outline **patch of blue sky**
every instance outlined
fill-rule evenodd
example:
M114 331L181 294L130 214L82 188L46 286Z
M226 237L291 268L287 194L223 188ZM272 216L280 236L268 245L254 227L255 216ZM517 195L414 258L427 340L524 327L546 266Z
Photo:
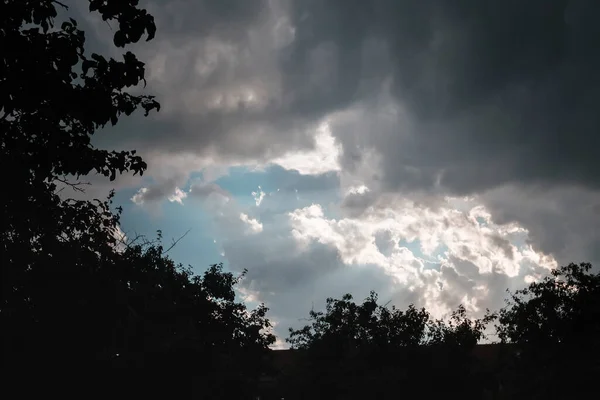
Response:
M244 207L256 207L256 200L253 192L259 193L262 189L266 196L260 204L260 214L285 212L315 204L321 204L324 209L328 209L328 204L340 200L338 191L339 181L335 173L317 175L301 175L297 171L289 170L274 165L261 170L253 170L243 167L235 167L230 169L228 175L221 177L214 182L233 195L237 203Z
M398 241L398 246L400 247L404 247L411 251L415 257L422 258L430 258L423 254L421 248L421 244L419 240L407 241L406 239L402 239Z
M215 183L231 194L237 205L252 217L257 218L265 225L265 230L273 230L276 226L279 234L284 234L285 227L283 215L295 209L306 207L312 204L320 204L328 217L329 210L336 208L329 205L339 201L339 181L336 174L302 175L295 171L287 170L278 166L271 166L261 170L255 170L245 167L231 167L227 174L216 179ZM120 226L128 235L142 234L152 238L156 238L156 231L160 229L163 234L163 243L167 248L173 239L180 238L188 229L192 230L168 253L176 262L192 266L197 273L203 271L211 264L223 261L227 271L226 257L222 256L221 242L228 239L214 232L214 217L194 202L184 198L184 205L165 201L159 205L159 212L155 214L133 203L131 199L138 189L121 189L115 196L114 205L124 207ZM203 176L201 172L195 172L181 189L187 192L194 181L202 180ZM265 191L265 197L260 206L256 207L255 197L252 192ZM144 177L143 185L148 186L154 183L153 179Z
M425 264L425 268L435 269L439 270L440 266L439 261L439 257L443 255L448 250L447 245L441 244L436 248L432 254L428 255L424 254L421 248L421 242L417 239L411 242L404 239L398 241L398 247L404 247L411 251L414 256L422 260Z
M449 249L446 245L442 243L433 251L430 257L431 258L437 260L440 258L438 257L444 256L449 250Z
M482 217L476 217L476 220L480 226L484 227L488 225L487 221Z
M215 183L231 194L238 204L243 207L250 207L256 205L255 197L252 193L261 191L268 193L278 188L273 188L272 178L267 170L263 171L252 170L246 167L233 167L228 169L228 174L215 179Z
M155 239L157 230L161 230L163 237L163 245L166 249L171 245L172 241L176 240L190 230L188 234L169 252L170 257L175 261L186 266L191 265L196 273L202 273L209 265L222 261L218 239L211 231L212 219L201 207L185 206L177 203L165 202L161 205L159 213L155 215L131 202L131 198L137 191L128 189L116 192L114 206L123 206L123 213L121 219L121 229L131 238L139 234L144 235L151 239ZM213 242L217 238L217 243Z

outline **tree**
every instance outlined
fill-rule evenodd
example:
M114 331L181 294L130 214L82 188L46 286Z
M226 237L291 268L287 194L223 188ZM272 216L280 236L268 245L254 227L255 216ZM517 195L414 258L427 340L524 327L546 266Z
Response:
M0 309L3 331L3 348L7 354L19 354L19 359L27 360L26 354L37 354L36 359L51 359L41 354L52 350L66 356L68 352L53 344L61 342L59 332L75 332L74 324L65 324L77 312L84 312L93 297L85 291L86 283L91 282L104 266L114 262L115 233L119 217L110 210L110 201L78 201L60 198L57 188L59 181L80 190L79 182L68 180L95 172L114 179L117 173L129 171L142 174L147 165L132 151L109 151L96 148L91 144L91 134L108 123L116 124L122 114L129 115L140 107L147 113L160 107L153 97L132 95L127 90L144 81L144 65L130 52L124 53L122 62L85 52L85 33L79 29L76 21L65 17L59 28L55 24L59 11L66 13L69 8L56 0L7 0L0 3L0 46L3 50L0 65L0 117L1 147L0 168L7 173L7 191L0 197L1 221L2 296ZM155 34L154 18L136 6L138 1L90 0L90 11L98 12L105 21L118 23L113 42L120 47L136 42L145 34L149 41Z
M310 324L298 330L290 329L290 335L287 340L293 348L303 350L306 354L305 362L301 366L296 379L289 385L295 388L291 392L302 398L336 398L383 397L392 393L397 386L391 381L403 382L402 373L398 370L396 361L412 359L410 352L401 352L400 349L413 349L424 342L429 315L425 310L411 306L404 312L395 308L390 309L377 303L378 297L374 291L360 304L354 303L352 295L346 294L340 299L327 298L325 312L311 310L309 314Z
M486 327L496 319L496 315L487 310L482 319L472 319L468 317L466 309L462 304L457 309L453 311L447 320L438 319L429 323L426 343L429 354L428 364L425 368L429 373L429 379L434 379L439 388L432 393L440 394L439 389L446 388L446 393L453 393L454 397L473 398L482 398L482 391L495 391L497 387L495 372L496 367L476 357L473 352L476 346L481 340L486 338L485 333Z
M484 332L488 324L496 319L496 315L487 311L483 318L479 319L470 319L467 314L466 308L461 304L457 309L452 312L448 320L438 319L430 322L428 326L427 345L443 345L467 349L473 348L480 340L485 338Z
M120 283L115 294L128 309L122 309L120 323L111 323L116 331L112 336L116 339L111 350L112 366L127 370L143 368L140 380L141 386L152 376L157 380L172 382L193 379L194 385L203 398L240 398L253 392L261 370L261 360L275 339L270 331L271 325L266 316L267 308L263 305L251 311L235 299L235 287L243 276L235 277L230 273L224 272L222 264L213 265L201 276L196 276L164 255L164 250L160 244L153 243L145 245L129 245L118 260L120 264L114 267L112 278Z
M377 304L378 296L372 291L362 304L357 305L352 300L352 295L346 294L340 299L327 298L325 312L311 310L309 314L309 320L311 324L297 330L289 329L290 335L287 341L293 348L304 349L326 349L330 352L345 354L362 347L384 348L406 346L416 346L422 343L425 337L429 315L424 309L418 310L412 305L404 312L395 308L390 309Z
M216 265L200 277L169 260L159 242L121 242L118 236L120 211L113 212L112 193L107 200L77 201L58 193L58 183L82 191L79 178L93 172L114 180L117 174L129 172L142 174L147 166L134 151L108 151L94 147L90 137L100 128L140 109L146 114L160 107L152 96L133 94L132 89L144 82L144 64L127 50L120 61L85 51L85 35L62 2L51 0L6 0L0 3L0 133L0 166L8 177L8 189L0 198L0 244L2 275L0 310L4 383L46 377L69 380L70 385L83 378L98 382L114 373L134 382L137 375L146 385L205 375L203 398L235 393L239 399L259 369L255 362L273 341L264 305L252 311L234 300L234 288L239 280ZM97 13L108 23L113 23L114 45L119 48L155 36L154 18L138 5L138 0L89 0L89 12Z
M377 294L372 291L362 304L355 304L350 293L339 299L327 299L325 312L311 310L309 314L309 324L299 329L290 329L290 335L287 340L293 348L305 353L305 363L297 374L300 378L287 383L294 388L285 398L362 398L366 397L387 398L397 398L399 393L406 394L434 395L442 392L466 395L472 395L482 388L476 383L467 381L474 376L475 365L470 352L482 337L485 327L495 316L488 314L481 320L468 319L463 305L453 312L449 321L434 320L426 310L411 305L404 311L379 305ZM433 380L438 383L434 386L427 383ZM319 388L315 393L311 388Z
M572 395L573 391L595 390L594 378L600 370L600 274L591 272L592 264L586 263L576 264L572 263L552 271L551 275L538 282L533 282L526 288L511 294L506 306L499 313L497 332L503 342L512 344L518 348L518 356L514 359L512 369L506 372L507 386L515 391L510 393L513 398L535 397L554 398L562 398Z

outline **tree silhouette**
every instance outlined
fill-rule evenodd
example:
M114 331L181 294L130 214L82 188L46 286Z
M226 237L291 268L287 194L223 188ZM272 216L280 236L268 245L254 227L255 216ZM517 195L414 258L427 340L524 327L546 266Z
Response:
M591 272L591 264L587 263L576 264L572 263L552 271L551 275L538 282L531 283L526 289L520 290L511 295L506 307L500 310L497 329L500 339L517 347L518 351L517 355L507 367L505 379L511 398L563 398L572 396L574 392L581 393L596 391L596 384L593 378L600 372L600 274Z
M411 305L405 313L395 308L390 309L377 304L378 296L372 291L362 304L357 305L353 301L352 295L346 294L340 299L327 298L325 312L311 310L308 317L311 323L298 330L289 329L290 335L287 341L293 348L304 349L312 349L319 348L319 351L338 352L343 355L359 347L385 347L412 346L421 344L424 338L429 315L424 309L419 310Z
M449 321L434 320L426 310L411 305L404 311L379 305L376 293L372 292L361 304L355 304L350 293L339 299L327 299L325 312L311 310L309 314L309 324L299 329L290 329L289 344L303 353L300 368L284 383L292 388L286 394L286 398L395 398L401 394L434 396L442 393L469 396L480 395L483 382L470 382L476 375L475 361L471 356L472 349L484 335L485 326L495 317L489 313L481 320L472 320L467 317L465 308L461 306L453 312ZM436 385L429 385L434 380Z
M67 347L76 348L71 336L87 334L86 323L96 317L89 312L104 294L100 276L105 274L107 266L115 263L114 249L119 216L110 210L110 201L78 201L59 197L57 183L61 182L77 189L79 184L69 179L95 172L114 179L119 172L143 173L147 165L132 151L110 151L94 148L90 137L98 128L117 121L122 114L128 115L140 107L147 112L160 107L151 96L134 96L126 90L144 81L144 65L130 52L125 53L121 62L94 53L86 54L84 32L79 29L76 21L70 18L55 26L59 10L67 12L67 7L58 1L44 0L28 1L10 0L0 3L0 46L3 50L0 65L0 114L1 148L0 167L7 172L7 189L0 199L1 218L2 288L1 314L3 329L5 354L15 354L23 365L35 365L55 359L49 353L68 359ZM137 41L146 33L148 41L154 36L155 28L153 18L133 2L91 0L89 10L99 12L104 20L118 22L114 42L121 47ZM70 353L74 358L85 358L101 350L104 341L90 341L90 345Z
M123 242L118 235L120 211L112 212L112 192L107 200L77 201L59 193L58 184L82 191L78 178L95 172L112 180L124 172L143 173L147 166L134 151L110 151L94 147L90 137L100 128L140 109L146 114L160 107L152 96L133 94L132 89L145 82L144 64L127 50L120 61L85 51L85 35L62 2L52 0L7 0L0 2L0 133L0 166L5 173L7 186L0 198L0 243L2 278L0 313L4 382L19 378L30 381L44 377L69 380L71 384L81 379L98 382L107 377L124 377L147 388L175 379L198 378L204 398L246 394L260 368L255 362L273 341L264 305L252 311L235 301L234 288L238 280L217 264L200 277L169 260L159 241L147 243ZM118 49L155 35L154 19L134 0L89 0L89 10L113 25L113 43Z
M112 361L111 366L128 370L144 368L140 379L141 386L150 376L172 382L187 378L194 380L195 386L203 398L239 398L253 392L261 370L260 362L268 348L276 339L270 332L270 323L266 316L267 308L262 305L253 310L248 310L244 304L235 300L235 287L243 276L235 277L230 273L224 272L222 264L213 265L201 276L195 276L190 270L176 264L163 254L163 248L156 244L145 245L131 245L124 251L111 277L120 283L116 295L127 308L120 311L121 319L111 324L116 330L112 336L116 339L111 349Z

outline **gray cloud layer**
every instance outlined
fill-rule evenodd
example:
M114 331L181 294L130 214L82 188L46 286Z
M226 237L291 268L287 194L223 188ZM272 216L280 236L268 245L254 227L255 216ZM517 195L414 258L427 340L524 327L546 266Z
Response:
M598 7L594 1L457 1L360 1L334 1L262 2L252 7L234 1L227 7L216 6L216 2L182 2L154 7L165 36L161 54L148 63L172 113L160 121L164 126L143 132L145 145L157 145L177 151L214 152L226 156L258 159L279 154L288 149L312 146L306 134L320 119L335 112L359 107L366 115L333 121L332 132L344 145L344 166L349 167L373 147L381 157L379 174L368 178L379 180L385 189L431 189L440 185L444 190L460 194L472 193L509 183L555 185L564 181L597 188L598 167L594 150L598 143L599 122L595 108L598 85ZM380 94L387 90L393 111L390 115ZM281 44L284 29L291 32L287 43ZM186 20L194 14L199 20Z
M409 302L450 308L467 299L476 299L479 309L501 307L506 287L513 289L548 271L526 246L516 247L506 238L527 237L539 249L556 257L560 263L588 260L600 262L599 164L597 154L600 123L596 97L600 86L600 2L593 0L169 0L145 1L159 26L155 41L132 49L147 63L148 91L156 93L163 106L161 113L146 119L136 116L100 133L97 139L103 146L137 148L149 163L151 183L133 197L139 204L163 201L180 188L190 187L176 197L189 208L203 202L215 219L214 230L230 268L250 270L243 288L271 307L281 334L326 297L351 292L360 298L374 288L383 299L405 307ZM290 152L315 147L314 134L324 123L341 148L340 169L316 177L272 168L268 171L279 191L265 194L261 204L248 210L234 200L238 193L227 193L204 174L205 181L189 184L189 173L209 166L216 170L235 163L262 164ZM497 226L484 235L476 223L439 207L445 195L472 195L487 208ZM451 252L442 259L423 261L403 247L413 236L423 244L437 240ZM100 49L111 32L104 22L89 20L91 45ZM516 221L530 232L500 235L505 224ZM326 216L309 215L311 202L320 203ZM141 185L140 180L122 179L122 186ZM416 202L413 208L398 200L405 196ZM294 222L287 213L299 208Z
M130 119L103 133L100 140L109 143L124 142L154 156L150 160L157 186L147 190L146 197L164 198L184 183L195 164L185 157L175 166L164 167L161 161L182 154L219 161L268 161L289 151L312 148L314 130L326 118L331 132L343 148L338 184L343 188L364 182L372 191L347 196L341 208L355 217L390 193L419 196L435 205L431 195L476 194L487 205L499 222L520 221L537 247L561 257L559 261L600 260L596 230L600 217L597 211L600 167L596 153L600 123L596 97L600 86L600 23L600 3L593 0L371 0L224 1L198 0L160 1L147 1L159 28L157 40L134 49L148 65L149 88L157 94L165 107L159 115L146 119ZM157 153L173 155L154 158Z
M149 6L156 16L160 34L152 46L140 46L142 59L147 59L152 88L158 91L165 105L165 112L129 135L145 147L254 159L275 156L289 149L312 147L308 132L321 118L358 105L367 111L370 117L334 124L333 134L345 145L345 165L351 165L368 147L374 147L381 156L381 185L391 189L433 188L436 184L455 193L472 193L504 184L575 182L598 188L596 152L600 123L595 107L599 84L598 3L592 0L550 0L510 1L481 0L449 2L441 0L401 1L390 0L274 1L249 2L229 0L149 2ZM395 112L391 115L382 112L381 93L387 90Z
M320 55L331 78L320 93L299 92L297 103L301 111L310 109L309 103L319 110L342 107L376 92L385 79L391 79L390 92L403 111L389 122L378 118L349 126L341 125L334 132L342 138L350 128L356 130L382 153L385 185L392 188L433 186L436 181L455 193L468 193L507 183L578 182L597 188L598 166L594 148L598 145L599 120L595 108L599 82L598 3L591 1L412 1L370 1L295 2L293 23L298 28L290 63L283 63L290 88L315 73L309 60Z

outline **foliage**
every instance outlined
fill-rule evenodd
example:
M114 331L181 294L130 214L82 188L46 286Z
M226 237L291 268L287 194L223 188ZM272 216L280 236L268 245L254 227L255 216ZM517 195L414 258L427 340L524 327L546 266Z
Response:
M506 307L500 310L497 329L498 335L503 342L512 344L518 348L518 355L506 372L506 379L516 391L510 395L514 398L534 397L557 398L572 396L574 386L579 391L595 390L594 383L590 378L600 372L600 284L600 274L591 272L591 263L571 264L552 271L551 275L538 282L533 282L526 288L511 294ZM556 385L557 381L565 384Z
M264 305L252 311L235 301L234 288L239 279L215 265L199 277L168 259L159 241L149 243L121 242L118 236L120 211L113 212L112 195L105 201L72 200L59 193L58 184L81 191L80 183L72 180L90 174L101 174L113 181L121 173L143 174L147 166L134 151L110 151L94 147L91 137L100 128L140 109L146 114L160 107L152 96L133 94L144 81L144 64L129 50L118 60L85 51L85 35L64 4L54 0L7 0L0 2L0 168L7 173L7 189L0 199L0 245L2 273L0 316L4 370L22 377L65 376L100 380L100 372L90 375L88 371L129 371L144 368L143 380L152 379L151 369L164 378L172 373L180 379L198 375L214 378L203 381L217 398L220 390L242 390L259 369L254 361L274 341ZM113 25L113 44L119 48L155 36L154 18L138 5L138 0L89 0L89 10Z
M452 311L450 318L446 321L439 319L431 322L428 327L428 334L427 345L444 345L456 347L456 346L469 349L485 338L484 332L488 324L492 322L496 318L496 314L492 314L488 310L482 319L470 319L467 315L466 308L461 304L456 310Z
M425 328L429 319L429 314L423 309L419 310L411 305L406 312L394 308L390 309L377 304L378 295L372 291L362 304L357 305L353 302L351 294L346 294L340 299L327 298L325 312L311 310L309 314L309 320L313 323L298 330L290 329L290 335L287 340L293 348L308 349L316 346L331 350L336 349L345 352L358 347L369 346L381 347L388 346L408 346L421 344L425 335Z
M536 343L547 345L565 343L576 343L582 341L590 342L597 337L600 332L600 274L590 272L592 266L588 263L572 264L553 270L551 275L538 282L533 282L526 288L518 291L510 296L507 306L500 311L499 318L498 334L502 341L521 344Z
M309 315L310 324L298 329L289 328L290 335L287 340L294 349L310 349L316 346L331 350L337 348L345 352L353 349L370 348L390 349L428 345L446 345L473 346L484 337L485 327L496 317L488 312L483 319L469 319L465 308L462 304L453 312L447 321L440 319L434 320L424 308L418 309L411 304L404 312L394 306L390 308L377 304L378 296L372 291L362 304L355 304L351 295L347 294L340 299L327 298L325 312L310 310Z
M123 304L127 304L124 323L114 325L119 330L112 336L118 338L111 352L118 355L111 365L123 368L140 367L156 371L163 380L167 375L179 379L186 377L194 379L198 385L205 384L203 397L207 398L206 386L210 385L212 395L219 399L232 390L250 390L260 371L260 361L266 350L276 340L270 331L271 325L266 316L267 308L263 305L249 311L244 304L236 301L235 288L243 275L236 277L224 271L222 264L213 265L201 276L194 275L190 270L178 265L164 255L162 245L152 244L147 246L133 245L127 247L114 270L121 283L119 291ZM142 379L149 379L146 371Z
M448 320L434 320L427 311L411 305L404 311L377 304L378 295L372 291L362 304L355 304L348 293L340 299L327 299L325 312L311 310L309 314L309 324L299 329L290 329L290 335L287 340L293 348L305 353L304 363L295 373L296 377L287 381L286 385L295 388L286 394L285 398L396 398L400 392L404 394L435 395L444 392L465 395L479 393L483 381L466 385L467 380L480 376L483 370L470 355L476 343L484 337L484 329L495 316L488 313L483 319L470 320L463 305L454 311ZM426 380L435 380L440 386L427 386Z
M1 146L0 168L7 172L7 191L0 199L2 271L2 299L0 311L3 324L12 328L3 332L5 345L15 354L37 354L36 359L52 359L41 355L51 352L66 354L65 343L73 343L73 347L82 340L79 328L98 317L91 311L102 306L107 296L95 281L115 263L114 249L119 217L110 210L110 201L79 201L60 198L56 184L61 182L77 189L78 185L67 180L68 176L78 177L93 172L115 179L117 172L143 173L147 166L134 151L109 151L96 148L91 144L91 134L109 122L115 123L122 114L130 115L138 106L148 112L160 106L151 96L134 96L126 91L144 80L144 65L130 51L124 54L123 61L109 60L98 54L85 55L85 35L74 19L67 19L58 27L54 24L60 10L67 12L67 7L58 1L44 0L26 1L8 0L0 3L0 46L3 50L0 65L0 116ZM153 19L133 1L90 1L90 9L97 9L104 20L118 22L116 34L129 38L120 44L131 43L145 32L151 39L155 30ZM81 359L98 350L107 340L90 340L89 345L71 354ZM92 336L99 339L105 330L101 329Z
M177 352L179 348L188 351L199 351L221 349L219 354L233 354L238 351L262 350L274 342L273 334L264 331L271 327L266 315L267 309L262 305L256 309L249 311L243 303L235 302L235 287L243 276L235 277L230 272L224 272L222 263L213 265L201 276L194 275L190 269L184 269L182 265L177 265L163 253L162 245L153 244L146 247L139 245L129 246L118 259L119 264L114 271L122 283L122 292L134 322L138 323L137 334L129 333L123 338L134 343L122 343L116 347L114 353L125 355L137 345L143 353L152 348L155 352Z
M24 178L21 187L69 175L80 176L94 171L114 179L117 172L131 171L142 174L147 165L132 151L111 152L95 148L91 143L91 134L108 123L116 124L121 115L131 115L139 106L147 113L160 107L152 96L134 96L126 90L144 81L144 64L131 52L124 53L122 62L95 53L85 55L85 35L73 19L64 20L58 30L54 25L60 3L49 0L26 1L8 0L0 4L0 45L3 50L0 66L0 100L3 162ZM105 21L117 21L118 28L115 32L115 42L122 46L135 42L146 32L151 40L156 29L152 17L135 5L138 1L104 1L92 0L89 10L97 10ZM30 190L42 189L34 185Z

